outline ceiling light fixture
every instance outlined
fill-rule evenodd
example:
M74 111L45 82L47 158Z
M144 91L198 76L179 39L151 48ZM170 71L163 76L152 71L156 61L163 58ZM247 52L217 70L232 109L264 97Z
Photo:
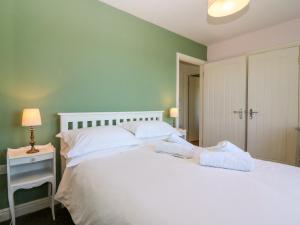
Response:
M250 0L208 0L208 15L212 16L213 17L223 17L234 14L235 13L241 10L249 4Z

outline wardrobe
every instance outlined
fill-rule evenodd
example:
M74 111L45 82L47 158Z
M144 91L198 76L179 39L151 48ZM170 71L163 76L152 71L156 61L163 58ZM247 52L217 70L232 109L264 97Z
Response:
M203 146L209 146L216 145L219 141L228 140L249 152L255 158L295 165L299 154L297 146L298 139L299 115L299 47L291 47L280 49L253 54L219 61L205 64L204 68L203 103Z

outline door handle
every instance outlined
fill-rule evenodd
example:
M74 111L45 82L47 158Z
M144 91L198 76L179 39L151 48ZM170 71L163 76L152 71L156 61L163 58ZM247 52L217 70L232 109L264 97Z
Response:
M251 108L249 111L249 118L252 119L253 119L255 115L259 113L258 111L255 111Z
M234 114L238 114L239 115L239 119L243 119L243 109L241 108L238 110L233 111Z

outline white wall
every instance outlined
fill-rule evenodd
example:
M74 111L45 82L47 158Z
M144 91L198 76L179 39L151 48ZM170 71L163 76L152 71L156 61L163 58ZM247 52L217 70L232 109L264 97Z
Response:
M217 43L212 44L208 46L208 61L213 61L230 57L242 55L248 53L259 50L278 47L286 45L291 43L295 43L300 42L300 18L279 24L263 29L245 34Z

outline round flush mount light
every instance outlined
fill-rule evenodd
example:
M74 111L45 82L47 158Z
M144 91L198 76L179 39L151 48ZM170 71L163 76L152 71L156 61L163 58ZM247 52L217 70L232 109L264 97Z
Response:
M212 16L213 17L223 17L231 15L241 10L247 6L249 4L250 0L208 0L208 15Z

